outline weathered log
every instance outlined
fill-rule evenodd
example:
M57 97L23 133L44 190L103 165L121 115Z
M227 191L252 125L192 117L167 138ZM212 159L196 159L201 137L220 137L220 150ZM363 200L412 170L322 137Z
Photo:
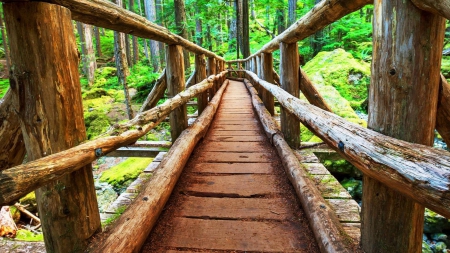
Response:
M331 108L320 94L308 77L304 71L301 68L299 69L300 73L300 82L299 84L301 92L302 92L310 103L324 110L331 112L333 112Z
M167 88L169 96L174 96L185 89L184 61L184 55L182 47L178 45L168 45L166 52L166 72L167 72L166 76ZM173 109L169 116L170 130L172 142L174 142L178 137L187 127L187 111L186 104L184 104L174 109Z
M164 95L164 93L167 87L166 76L166 69L164 69L161 74L156 81L153 88L142 105L138 113L141 113L155 107L158 102Z
M73 32L73 28L70 11L63 7L47 3L29 2L15 2L3 4L11 49L12 70L11 89L15 98L15 110L21 123L28 160L32 161L71 148L86 140L86 133L84 121L80 82L78 68L79 62L75 36ZM49 182L36 190L36 198L38 205L38 210L41 215L45 244L48 252L83 252L87 244L87 239L101 228L91 164L86 164L78 170L60 177L56 181ZM70 236L66 235L70 230ZM0 198L5 197L2 193Z
M271 53L262 53L261 56L261 66L260 75L261 79L262 79L270 83L273 83L274 79L273 74L273 57ZM275 110L274 105L274 99L272 95L263 88L261 96L265 106L271 115L274 115Z
M274 68L273 71L273 75L274 81L277 86L280 86L280 77L276 71L275 70Z
M29 211L27 210L21 205L19 203L15 203L14 205L19 211L27 216L32 219L40 223L41 223L41 222L40 218L39 218Z
M436 128L439 133L448 146L450 147L450 86L444 76L441 74L439 98L436 119Z
M0 171L21 164L25 156L26 151L22 133L19 120L13 108L13 96L11 90L8 90L4 97L0 101Z
M0 175L0 205L12 203L32 191L84 166L104 155L120 147L134 143L141 137L147 133L168 115L170 111L179 106L186 103L192 98L211 87L214 77L212 76L206 80L180 93L172 99L169 99L164 103L148 111L139 114L132 120L119 125L114 126L104 135L111 135L81 144L73 148L21 165L3 171ZM226 71L220 74L225 75Z
M217 74L216 73L216 62L214 58L210 57L208 57L207 62L207 74L208 76ZM214 85L208 90L208 94L209 100L212 100L217 90L217 86L215 82Z
M150 181L143 186L143 189L136 199L120 217L109 231L102 235L90 244L90 252L94 253L113 252L138 252L144 243L168 200L177 181L189 157L199 140L204 137L219 105L223 92L227 86L225 83L210 102L208 106L194 124L181 134L161 162L158 169Z
M294 97L275 85L265 82L247 70L247 76L254 80L256 80L275 96L283 107L291 113L297 116L303 124L341 155L364 173L427 207L436 212L450 218L450 153L445 151L422 145L411 143L386 136L371 130L349 122L336 115L304 102Z
M69 9L72 13L72 18L77 21L87 24L91 24L96 26L110 29L143 38L160 41L169 45L177 44L194 53L200 54L204 54L207 56L223 60L223 58L179 36L172 33L166 28L153 23L148 20L144 17L122 8L110 2L102 0L22 0L23 2L32 1L37 1L50 3L63 6ZM3 2L16 2L13 0L3 0Z
M298 47L297 42L290 44L280 43L280 82L281 88L289 93L295 97L299 98L299 71L298 73L299 66ZM281 130L283 133L285 139L290 146L295 149L300 147L300 123L298 119L288 111L281 107L280 116Z
M288 177L295 189L298 197L307 216L319 246L322 252L349 252L347 240L343 235L344 231L336 215L323 198L320 192L314 182L312 182L306 170L302 167L293 151L282 137L276 123L269 112L264 105L252 84L245 80L244 82L252 97L252 103L254 108L258 115L267 136L271 140L272 144L276 147L278 155L282 158L283 166Z
M14 238L18 229L11 215L9 206L3 206L0 210L0 237L3 237Z
M195 67L196 69L195 82L198 83L205 79L207 77L206 70L206 65L205 56L196 54L195 57ZM197 97L198 111L198 115L201 115L208 103L208 96L207 92L203 92Z
M196 74L196 69L194 69L191 74L189 78L187 79L186 84L186 88L188 88L197 83L195 78Z
M415 5L416 6L421 9L435 14L440 15L446 18L446 19L450 19L450 1L448 0L411 0Z

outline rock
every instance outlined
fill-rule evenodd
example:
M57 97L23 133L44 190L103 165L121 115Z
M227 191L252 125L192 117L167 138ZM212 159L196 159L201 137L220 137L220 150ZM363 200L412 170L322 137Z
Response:
M114 190L112 186L108 185L109 186L104 186L103 184L100 184L96 185L96 189L98 185L99 190L96 190L97 198L99 210L100 212L104 212L109 206L109 205L117 199L118 195Z
M425 209L425 213L424 230L425 233L434 234L443 232L443 230L450 230L450 224L449 220L442 216L428 209Z
M432 249L431 248L427 242L423 241L422 244L422 253L433 253Z
M431 236L432 240L439 242L443 242L447 244L448 240L448 236L446 234L440 233L435 233L437 234L432 234Z
M442 242L439 242L433 245L431 245L431 250L432 248L433 252L438 253L445 253L447 252L446 248L447 250L447 246L446 244Z

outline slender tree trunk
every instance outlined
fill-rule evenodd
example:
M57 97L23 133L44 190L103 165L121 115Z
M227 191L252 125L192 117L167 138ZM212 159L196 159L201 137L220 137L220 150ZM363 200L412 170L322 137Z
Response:
M296 19L297 19L296 14L297 4L297 0L289 0L288 3L288 21L287 25L288 27L295 23Z
M52 4L33 2L4 3L5 21L7 25L11 48L11 59L14 66L11 88L16 100L15 109L20 120L28 159L30 161L62 151L77 145L86 140L85 128L78 68L78 53L71 18L71 13L68 9ZM36 197L43 230L47 252L65 253L70 252L84 252L88 238L101 229L97 202L94 185L91 165L88 165L70 174L62 177L37 190Z
M95 53L93 43L93 29L92 25L84 24L82 24L84 33L85 45L85 61L86 65L87 77L89 85L91 85L94 83L95 75L95 71L97 67Z
M164 0L155 0L156 6L157 24L164 27L167 27L164 18L164 10L163 8ZM165 67L165 61L166 51L165 46L166 46L163 42L159 42L159 53L160 65L162 69L164 65Z
M86 50L84 34L83 23L79 22L76 22L77 32L79 36L80 41L81 53L81 68L84 75L86 76L88 75L87 72L86 54Z
M286 28L285 16L285 12L283 8L282 7L278 7L276 11L276 21L278 34L281 34Z
M94 33L96 41L96 53L97 57L102 57L101 45L100 28L98 27L94 27Z
M400 139L429 146L433 144L440 77L440 67L445 27L445 21L442 17L420 10L410 1L397 0L389 1L375 0L374 5L373 40L373 55L371 84L369 94L369 110L368 127L375 131ZM387 187L379 181L364 176L363 188L361 244L364 251L368 253L379 252L421 252L424 215L424 207L401 194Z
M229 29L229 43L228 50L231 51L237 48L238 41L237 38L237 11L236 4L235 4L237 0L235 0L233 6L234 15L231 15L231 19ZM237 60L239 58L238 56Z
M174 0L175 16L175 22L178 32L176 33L186 39L188 39L188 32L187 28L185 4L184 0ZM189 53L187 50L183 50L184 60L184 64L185 70L189 69L190 67Z
M206 37L207 41L207 44L209 51L213 51L212 43L211 32L211 28L209 24L207 26L207 33Z
M159 42L154 40L150 40L150 50L152 66L155 72L159 72ZM146 17L150 22L156 23L156 11L155 0L144 0L144 2Z
M132 46L133 52L132 56L132 61L135 66L139 60L139 54L138 39L135 35L131 36L132 40ZM133 0L129 0L129 10L135 13L135 1ZM137 0L139 1L141 0Z
M147 40L145 39L143 39L144 49L144 54L146 59L149 60L150 60L149 55L147 43ZM142 17L143 14L142 9L142 5L140 0L138 0L139 12L139 13Z
M2 39L2 41L4 49L6 62L6 76L3 77L6 78L9 76L10 62L11 62L9 50L9 46L7 42L6 31L3 21L2 13L1 15L0 13L0 24Z
M249 37L249 15L248 0L242 0L242 41L241 39L242 46L242 50L243 58L247 58L250 54Z
M238 60L240 57L240 53L242 50L242 27L243 27L242 20L242 0L235 0L235 4L236 22L236 30L237 44L236 48L237 58Z
M203 45L203 41L202 20L200 17L201 11L200 13L200 8L198 3L196 3L196 7L195 8L197 13L196 20L196 31L195 36L196 40L195 40L197 45L201 46ZM196 63L197 65L197 62Z
M313 51L313 53L312 57L316 56L322 49L325 44L324 39L324 30L322 29L318 31L311 37L311 47ZM315 0L315 5L316 5L322 1L320 0Z
M129 94L126 78L129 74L129 73L125 48L125 35L126 34L114 31L114 53L117 70L116 72L118 77L119 84L123 86L125 95L125 101L127 112L128 118L131 119L134 117L134 113L131 107L131 100ZM115 0L115 3L120 6L122 6L122 0Z

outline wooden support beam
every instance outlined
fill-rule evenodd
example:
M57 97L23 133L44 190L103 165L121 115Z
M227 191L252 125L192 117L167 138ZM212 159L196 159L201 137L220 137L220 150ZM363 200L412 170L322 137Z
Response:
M416 6L417 7L425 11L433 13L439 15L446 18L446 19L450 19L450 0L411 0Z
M190 76L186 82L186 88L188 88L195 84L196 84L195 79L196 73L196 69L194 69L194 72L193 70Z
M280 80L281 88L288 92L290 94L297 98L299 97L299 65L298 48L297 43L288 44L282 43L280 45ZM298 119L293 115L289 112L283 108L281 108L280 116L281 124L281 129L285 139L292 149L296 149L300 147L300 123Z
M275 85L276 83L279 87L280 85L280 77L276 71L274 70L276 69L273 69L273 73Z
M172 97L176 95L185 89L184 67L184 63L183 48L178 45L171 45L167 47L166 54L166 79L168 90L168 95ZM187 111L186 106L187 105L183 104L171 112L169 117L170 119L170 125L171 137L173 143L187 127Z
M158 102L164 95L164 93L167 87L166 76L166 69L164 69L161 74L156 81L154 86L139 110L139 114L150 109L156 106Z
M216 66L216 62L214 58L210 57L208 57L207 62L207 74L208 76L215 75ZM212 100L217 90L216 89L217 87L215 83L208 92L209 96L209 100Z
M206 80L193 86L152 109L139 114L134 119L124 123L112 126L110 130L98 139L83 143L77 146L55 154L46 156L35 161L30 162L5 170L0 173L0 205L4 205L13 203L30 192L40 187L60 178L89 164L100 157L120 147L134 143L140 138L146 134L160 122L175 108L186 103L192 98L205 91L211 87L214 80L218 76L211 76ZM228 72L224 71L219 75L224 75Z
M90 246L90 253L119 252L139 252L168 200L183 169L189 157L199 140L205 135L219 105L223 92L227 85L225 84L220 89L199 118L194 125L189 128L189 131L184 131L160 163L159 168L150 181L144 185L143 189L136 199L120 217L115 223L113 228L102 236L99 236Z
M25 156L26 151L19 119L16 114L14 108L14 97L11 90L8 90L5 95L0 101L0 172L8 168L18 165L22 163Z
M333 112L331 108L320 94L319 92L315 87L306 74L301 68L299 68L300 74L300 80L299 87L301 91L305 96L310 103L324 110L331 112Z
M302 101L276 86L262 80L247 70L246 75L252 80L257 81L273 94L284 108L293 114L315 134L341 155L345 159L351 163L364 173L430 209L450 219L450 177L450 152L418 144L411 143L387 136L349 122L334 114Z
M345 233L334 211L329 206L322 196L317 187L316 183L311 180L310 176L300 164L295 154L282 137L277 125L272 116L266 109L261 100L258 96L255 88L245 79L244 81L252 97L252 104L259 117L267 136L276 148L279 155L282 159L284 169L295 190L310 223L321 252L355 252L350 249L357 246L350 244L348 240L343 233ZM269 69L272 73L272 68Z
M195 82L198 83L205 79L206 79L207 75L206 70L206 63L205 56L196 54L195 57L195 65L196 71ZM198 115L201 115L208 103L208 96L207 92L203 92L197 97L198 109Z
M78 54L70 11L63 7L45 3L16 2L4 4L5 22L8 28L8 36L11 48L12 71L11 88L16 101L14 106L21 123L28 160L32 161L68 149L81 143L86 140L86 134L83 116L83 111L78 68ZM47 252L84 252L89 238L101 228L91 164L84 164L82 168L75 172L61 176L53 182L48 182L36 191L36 198L43 229L46 248ZM7 197L0 193L0 198Z
M443 139L446 143L449 148L450 146L450 86L444 76L441 74L439 93L438 105L436 119L436 128L439 133Z
M440 67L445 29L445 20L439 16L419 9L411 1L396 0L390 1L374 0L374 41L371 83L369 94L369 111L368 128L386 135L407 141L431 146L433 145L440 76ZM424 206L383 184L369 175L365 175L363 180L362 219L361 244L364 251L368 253L381 252L421 252L424 216Z
M273 66L273 57L272 53L262 53L261 56L261 65L260 78L270 83L274 83ZM268 92L263 88L262 89L262 99L266 108L271 115L274 115L275 111L274 110L274 99L273 95Z

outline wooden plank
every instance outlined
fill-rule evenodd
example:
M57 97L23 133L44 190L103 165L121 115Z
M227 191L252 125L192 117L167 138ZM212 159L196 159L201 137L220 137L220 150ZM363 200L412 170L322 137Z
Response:
M361 224L359 223L341 223L346 234L356 241L359 242L361 237Z
M209 135L214 136L253 136L260 136L262 132L258 131L230 131L216 130L212 129L209 131Z
M155 171L158 167L160 163L161 162L155 162L155 158L156 159L155 157L154 161L149 164L143 172L146 173L151 173Z
M261 142L224 142L226 143L220 142L206 142L201 147L202 151L219 152L217 151L226 152L263 152L267 150Z
M190 248L212 250L241 251L262 252L308 252L308 245L301 244L303 236L298 229L295 222L268 222L246 221L218 220L205 220L181 218L175 218L173 227L170 234L166 237L168 238L167 246L179 248Z
M327 199L326 201L329 203L331 207L335 212L338 217L340 222L349 222L358 223L361 221L360 218L360 208L356 201L352 199Z
M122 147L118 149L107 154L106 156L111 157L154 157L158 155L161 151L167 151L167 148L149 147Z
M201 173L208 173L229 174L269 174L274 172L271 163L197 163L192 167L192 172Z
M262 162L270 162L274 159L274 155L267 153L263 153L259 152L255 153L250 153L228 152L224 153L214 152L202 152L199 156L199 161L204 162L238 162L245 163L249 162L253 163Z
M168 152L161 152L154 158L153 162L161 162L164 157L167 153Z
M327 199L351 199L351 196L334 177L335 176L329 175L313 175L313 180L324 198Z
M247 219L270 220L285 220L293 216L288 211L287 204L280 198L271 199L255 198L212 198L188 196L182 201L183 207L179 212L175 213L175 216L194 218L211 219Z
M183 191L191 195L196 194L197 196L232 197L242 197L263 196L281 192L276 186L276 177L273 175L253 175L249 175L203 176L190 176L189 178L192 183L184 187Z
M210 141L214 141L231 142L249 142L262 141L266 141L267 137L263 136L221 136L215 135L217 136L207 136L206 139Z
M220 125L214 124L211 129L213 130L228 131L259 131L260 129L259 125L255 124L251 125Z

